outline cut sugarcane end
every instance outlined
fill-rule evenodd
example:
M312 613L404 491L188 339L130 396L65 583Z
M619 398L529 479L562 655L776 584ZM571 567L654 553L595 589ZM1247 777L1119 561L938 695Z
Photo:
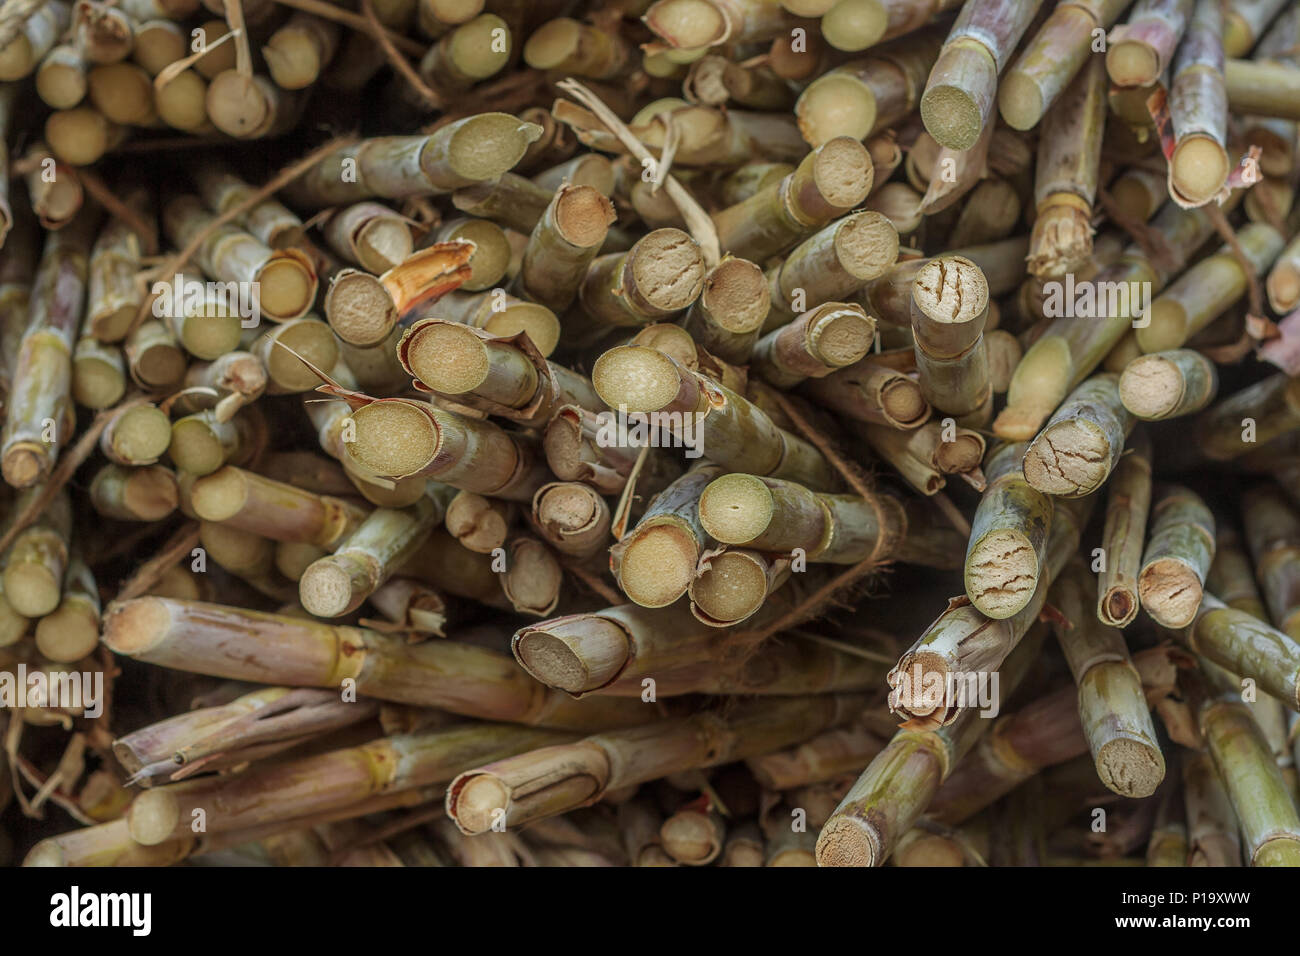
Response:
M838 0L822 17L821 25L823 34L828 44L834 48L846 52L856 52L867 49L880 41L888 26L889 16L880 0Z
M700 521L706 531L721 543L739 545L754 540L768 528L775 513L775 502L771 490L756 476L741 474L729 474L716 479L707 486L701 495L699 503Z
M682 50L695 50L709 47L725 40L728 30L727 22L718 8L705 0L658 0L647 11L643 19L649 28L673 47Z
M516 647L516 652L527 670L546 684L574 694L595 690L611 682L627 662L629 653L628 637L621 627L612 621L594 616L586 616L564 628L564 639L543 630L523 630Z
M1092 422L1080 419L1067 419L1048 426L1033 442L1026 452L1024 460L1024 477L1032 487L1044 493L1056 496L1073 497L1089 494L1101 484L1109 473L1112 450L1104 433Z
M1000 81L998 105L1000 113L1005 122L1015 130L1024 131L1031 129L1041 120L1045 112L1045 107L1042 90L1037 81L1027 74L1012 69Z
M1191 624L1200 605L1203 591L1202 583L1194 571L1181 561L1171 558L1163 558L1152 562L1142 569L1138 581L1139 591L1142 607L1160 624L1168 628L1182 628Z
M128 815L131 837L140 844L150 846L162 843L172 835L180 821L180 805L174 794L164 789L153 789L142 792L132 804Z
M1119 387L1120 399L1126 409L1139 419L1148 420L1158 420L1164 418L1176 409L1183 398L1185 382L1176 365L1157 354L1141 356L1128 364L1121 376Z
M1226 149L1210 136L1194 135L1185 138L1178 143L1170 160L1170 180L1179 195L1187 201L1198 205L1211 201L1223 189L1230 171L1230 161Z
M874 95L864 83L848 75L831 73L816 80L803 92L796 104L796 113L799 130L804 140L814 149L838 136L847 136L863 141L870 133L877 117L877 108Z
M1098 775L1105 786L1114 792L1129 798L1141 798L1150 796L1164 779L1166 767L1158 747L1123 737L1118 737L1108 741L1099 749L1095 759Z
M665 407L677 396L681 383L681 373L675 363L661 352L647 347L623 346L606 351L594 364L592 374L593 385L601 398L611 408L617 409L621 406L632 412L653 412Z
M1137 41L1121 41L1110 46L1106 54L1106 67L1111 80L1118 87L1145 87L1155 83L1160 73L1159 59L1155 52L1148 44Z
M561 332L560 322L552 310L536 303L518 302L510 305L502 312L492 312L483 326L484 330L501 338L525 332L543 357L550 355L558 345Z
M410 228L406 223L394 217L378 217L366 223L355 237L354 246L357 257L362 267L373 273L382 273L397 266L412 253L413 241Z
M412 371L419 380L436 391L456 395L472 392L484 383L490 373L491 365L487 346L482 339L466 327L451 323L430 324L418 331L419 348L409 348L406 356Z
M432 460L439 446L439 432L433 421L421 411L403 402L376 402L354 411L355 440L345 445L350 455L363 472L383 477L403 477L420 471Z
M326 295L325 310L334 331L344 342L362 348L377 346L386 341L397 320L396 310L390 295L378 278L370 274L353 270L345 270L336 277Z
M999 530L988 533L973 545L966 560L966 590L972 602L981 613L995 620L1011 617L1027 606L1037 586L1040 570L1037 556L1027 537L1019 531Z
M699 608L713 620L725 623L741 621L753 614L761 607L768 594L768 583L766 571L752 555L727 551L709 558L709 567L696 578L690 587L691 598Z
M305 264L292 257L272 259L258 271L259 293L259 303L262 310L272 320L283 321L299 317L310 308L314 299L317 285L315 277Z
M630 599L641 606L654 608L667 606L685 594L694 576L698 557L698 544L690 534L674 526L665 524L655 526L636 534L629 542L622 556L618 572L619 584Z

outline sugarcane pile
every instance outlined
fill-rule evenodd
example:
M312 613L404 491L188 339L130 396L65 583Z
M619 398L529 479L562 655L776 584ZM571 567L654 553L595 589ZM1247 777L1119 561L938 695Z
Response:
M1300 865L1296 730L1300 696L1300 18L1298 0L607 0L6 0L0 7L0 477L0 863L445 866Z

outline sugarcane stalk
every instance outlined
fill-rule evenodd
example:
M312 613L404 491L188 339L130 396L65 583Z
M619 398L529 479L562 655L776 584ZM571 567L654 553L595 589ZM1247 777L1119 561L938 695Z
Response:
M1092 257L1092 217L1097 188L1106 107L1104 69L1096 58L1084 67L1061 95L1060 103L1044 121L1034 189L1036 208L1028 265L1030 273L1039 277L1056 277L1082 269ZM1080 7L1064 5L1057 10L1080 11ZM1120 4L1111 3L1118 13Z
M1023 445L1005 445L990 458L986 471L987 487L975 514L965 560L966 592L972 603L981 613L996 620L1009 618L1020 612L1032 599L1043 575L1048 537L1054 511L1053 499L1027 482L1020 462L1026 451Z
M1050 110L1071 83L1071 79L1087 73L1083 68L1095 43L1095 31L1110 29L1128 4L1122 0L1072 0L1057 5L1006 72L999 85L998 104L1002 118L1015 129L1028 130L1046 117L1054 117Z
M921 427L931 416L931 408L916 377L876 363L869 356L857 364L824 377L806 380L801 387L802 393L852 420L881 425L900 430L909 430Z
M486 759L506 757L528 749L560 743L572 735L500 724L477 724L416 734L382 738L367 744L285 762L232 777L209 777L151 788L134 801L126 817L132 838L146 847L181 836L189 827L193 809L209 808L208 833L247 829L275 822L332 811L392 791L424 787L442 783L462 769Z
M1195 6L1195 0L1139 0L1130 13L1127 22L1110 30L1106 55L1106 64L1111 81L1120 87L1149 86L1157 82L1173 60L1175 50L1187 27Z
M100 232L91 251L89 262L86 323L89 333L102 342L119 342L124 338L139 306L140 292L134 280L140 265L141 251L140 238L124 221L113 219Z
M271 77L278 86L287 90L304 89L314 84L337 50L341 31L336 23L296 10L286 23L271 34L262 50Z
M319 385L319 379L311 367L333 369L340 359L340 347L329 326L317 318L307 316L287 320L271 327L251 343L249 351L259 359L267 372L267 394L295 394L308 391Z
M155 283L153 291L160 294L154 301L153 313L163 320L177 341L192 355L203 360L214 360L237 348L246 322L254 318L253 308L242 308L238 293L221 284L208 285L192 274L177 273L168 280ZM138 291L132 283L131 292L133 299L128 299L110 318L102 330L106 336L114 331L113 325L126 326L138 310Z
M838 0L822 13L822 28L826 41L835 49L847 52L856 52L919 29L944 12L959 5L961 0L923 0L917 3L910 0Z
M985 477L979 468L986 448L986 441L978 431L956 427L951 433L940 423L932 421L915 430L903 431L888 426L869 424L865 427L865 437L872 450L894 467L913 488L928 496L935 494L946 485L946 475L959 474L982 492L986 488Z
M470 269L470 276L459 286L462 290L476 292L491 289L499 283L505 275L511 259L510 243L501 227L487 220L468 218L459 218L444 223L437 232L437 241L446 242L465 240L474 243L474 249L466 263Z
M1183 754L1183 781L1188 833L1187 866L1235 867L1241 865L1240 833L1234 810L1212 758L1208 752L1193 752Z
M830 695L813 698L801 697L765 702L761 708L741 702L724 717L710 712L676 718L628 731L599 734L573 744L544 748L464 772L450 784L447 799L448 813L463 832L474 834L490 830L494 818L503 813L506 826L518 826L594 802L607 792L671 773L715 765L798 742L844 720L853 709L862 705L862 698L854 695Z
M771 299L766 276L753 261L727 256L706 274L700 295L680 323L700 346L723 361L741 365L747 362L760 335L763 323L770 309Z
M1178 348L1222 314L1235 302L1245 295L1250 278L1230 248L1226 244L1214 255L1201 260L1154 300L1148 313L1149 322L1134 333L1143 352L1155 352ZM1283 238L1273 227L1263 223L1250 223L1239 231L1238 240L1242 252L1256 274L1263 274L1277 257L1283 246Z
M1183 628L1193 623L1201 605L1205 578L1214 555L1215 539L1215 522L1213 516L1200 498L1188 489L1169 485L1155 499L1152 509L1152 522L1138 578L1138 590L1142 605L1157 622L1168 628Z
M815 848L818 866L880 866L890 856L899 838L908 831L921 815L946 777L976 742L989 723L976 718L977 711L971 707L955 725L926 731L900 729L871 761L822 828ZM1040 645L1038 639L1021 643L1022 652L1010 655L999 668L998 696L1004 700L1018 685Z
M1254 570L1239 531L1230 523L1216 519L1216 550L1206 581L1206 589L1229 607L1246 612L1263 621L1268 621L1268 612L1255 581Z
M630 64L631 49L617 33L608 33L592 25L566 17L560 17L548 21L532 32L524 46L523 55L525 62L535 69L560 71L564 73L598 80L615 79L625 72Z
M1041 3L1000 0L980 0L963 6L928 77L920 103L922 118L928 132L942 145L953 149L964 150L973 147L993 116L999 75L1005 67L1018 42L1037 13Z
M318 617L340 617L354 610L393 574L398 567L417 551L442 516L443 504L425 496L409 509L401 511L379 508L372 512L353 532L340 542L335 552L312 563L303 574L299 582L300 599L304 608ZM444 501L451 496L443 493Z
M1212 702L1200 711L1200 725L1207 749L1214 762L1241 827L1245 856L1253 866L1300 866L1300 816L1263 735L1246 706L1238 700L1227 699Z
M473 717L557 728L586 729L644 724L653 718L638 700L576 702L533 681L505 655L470 645L446 641L411 644L364 629L339 626L293 616L263 613L238 608L150 597L130 600L110 608L105 620L104 643L117 653L180 670L264 683L337 688L344 679L352 678L357 693L379 699L443 709ZM245 648L232 654L231 637Z
M1151 458L1150 443L1144 438L1131 444L1129 453L1120 459L1111 482L1101 545L1104 563L1099 577L1097 615L1100 621L1112 627L1127 627L1134 619L1139 608L1138 581L1151 496Z
M1160 421L1195 413L1209 405L1217 395L1219 380L1216 365L1198 351L1179 348L1142 355L1128 364L1119 380L1119 397L1131 415L1144 421Z
M155 405L145 404L122 409L112 416L100 436L99 449L111 461L119 465L136 466L153 464L167 450L171 435L171 425L165 413Z
M58 0L50 0L34 10L18 24L18 29L0 50L0 80L7 81L19 80L29 75L67 29L71 18L69 5Z
M699 245L680 229L669 228L655 230L642 238L626 253L614 253L593 259L579 288L580 315L570 314L565 321L566 338L572 336L576 343L590 343L613 328L640 326L669 317L692 304L702 291L706 269Z
M561 553L583 560L594 557L604 549L609 541L611 516L608 505L595 489L577 482L551 482L538 489L532 503L532 523L547 544Z
M817 147L841 135L863 140L874 133L893 126L917 108L925 85L925 78L936 62L942 42L942 33L926 29L909 36L871 56L842 64L813 80L801 94L795 106L800 132L809 145Z
M603 354L594 365L592 379L597 392L609 407L632 413L652 414L677 437L694 447L707 436L708 459L732 470L795 481L815 489L832 487L838 483L827 461L812 445L777 426L769 416L744 398L695 371L688 370L664 353L644 346L619 346Z
M35 632L36 647L43 657L51 661L69 663L81 660L93 652L98 642L100 625L100 603L95 577L89 568L79 556L73 555L68 563L62 594L58 607L38 621Z
M328 550L352 533L364 519L364 512L349 502L330 496L314 494L287 484L270 480L252 472L228 465L193 482L190 493L194 511L205 521L219 522L278 541L311 543Z
M262 314L273 321L282 322L301 317L309 310L315 298L318 280L313 265L304 253L296 249L272 250L252 235L228 223L209 231L199 248L197 258L205 273L222 281L242 283L244 289L256 289L256 305ZM198 197L180 196L168 203L164 211L164 226L174 242L184 247L201 229L208 228L215 217L205 209Z
M464 491L457 491L446 505L445 527L462 545L472 551L488 554L503 546L509 535L516 516L516 506L512 503Z
M1072 392L1025 451L1024 472L1026 480L1040 492L1057 496L1078 497L1090 494L1102 485L1118 463L1124 449L1125 439L1137 421L1121 402L1118 388L1119 376L1112 373L1102 373L1087 380Z
M220 567L239 578L260 593L281 602L295 599L296 591L292 584L281 575L275 565L275 542L260 535L243 531L230 526L201 520L199 537L206 554ZM182 500L185 493L182 486Z
M789 579L792 562L789 557L747 549L726 547L717 551L710 550L703 555L695 576L688 588L691 614L699 621L712 627L730 627L748 619L763 607L770 595Z
M833 780L857 770L872 760L884 747L885 741L860 724L825 731L795 747L747 759L746 765L754 776L765 788L773 790L790 790L796 787Z
M6 482L16 488L28 488L47 478L71 430L66 421L72 410L70 397L71 355L82 314L90 244L91 217L84 213L76 222L47 236L45 246L32 286L28 324L10 375L12 383L6 406L6 419L0 437L0 467Z
M176 476L172 470L160 465L130 467L109 463L97 471L90 485L89 496L92 506L101 515L126 521L160 521L175 510L179 502Z
M959 424L977 427L988 422L992 411L992 394L988 379L987 353L984 347L983 331L988 315L988 286L982 272L974 262L959 256L944 256L929 260L916 274L911 291L911 320L916 361L922 392L927 402L934 407L952 414Z
M1220 3L1197 1L1192 12L1174 64L1173 77L1168 102L1175 148L1169 158L1168 174L1171 197L1187 204L1198 205L1211 201L1223 188L1232 167L1226 146L1228 101L1223 77L1224 59L1223 37L1224 17Z
M826 141L806 156L795 170L777 182L755 192L743 200L713 214L721 248L735 256L760 261L787 250L859 205L871 190L874 170L866 148L851 137L839 136Z
M1200 413L1196 421L1197 449L1210 460L1225 461L1240 457L1259 444L1266 443L1300 427L1300 379L1292 379L1283 374L1276 374L1239 390Z
M766 335L755 344L750 365L765 381L779 388L788 389L809 378L823 377L838 369L855 364L866 356L875 338L875 322L858 305L841 302L830 302L807 311L790 323Z
M708 534L723 544L773 552L800 552L807 561L852 564L894 552L896 536L902 530L887 518L882 500L871 500L858 495L817 493L791 481L734 473L714 479L701 493L698 506L700 524Z
M613 204L591 186L563 185L557 190L531 233L522 260L519 282L530 298L558 312L568 307L577 295L589 267L604 241L609 227L616 219Z
M1100 778L1109 789L1125 797L1144 797L1153 794L1165 775L1165 764L1138 671L1134 667L1121 632L1101 623L1090 611L1094 603L1094 582L1081 562L1073 562L1054 583L1052 598L1066 623L1057 623L1056 634L1077 683L1079 716Z
M902 713L909 725L921 729L950 726L974 709L967 700L934 699L933 688L948 688L952 682L967 675L993 672L1019 645L1036 618L1054 578L1074 551L1090 504L1070 499L1059 499L1054 502L1044 561L1040 562L1037 586L1025 607L1008 618L990 619L965 599L951 600L949 605L904 654L889 675L891 709Z
M1296 563L1300 553L1300 521L1293 507L1277 487L1261 486L1247 491L1243 501L1243 516L1245 532L1257 579L1268 609L1268 617L1280 631L1300 642L1300 587L1296 579Z
M87 61L74 44L62 43L53 47L45 54L35 72L35 84L38 95L44 103L54 109L70 109L78 105L84 98L87 91Z
M323 230L329 246L344 259L372 273L381 274L401 263L411 255L414 245L411 229L404 217L383 204L371 201L362 201L342 208L330 217Z
M72 355L71 394L76 404L93 409L103 409L115 405L125 393L127 385L127 368L121 349L116 346L103 343L91 336L83 335L77 341Z
M1145 305L1142 283L1150 283L1151 294L1157 294L1214 230L1208 218L1201 210L1185 209L1168 202L1150 226L1166 241L1168 256L1156 262L1137 245L1130 246L1116 263L1101 270L1090 283L1094 296L1099 291L1108 296L1107 304L1096 308L1097 317L1082 321L1066 314L1073 310L1063 307L1064 290L1059 290L1056 305L1062 307L1059 315L1026 352L1009 386L1007 405L993 423L995 434L1009 440L1028 440L1072 389L1081 384L1127 331L1132 320L1141 318Z
M3 574L4 594L9 605L17 614L30 618L40 618L54 611L59 603L69 558L69 544L72 522L69 498L61 491L35 522L16 536L5 557ZM38 485L19 496L15 504L20 507L40 491Z
M769 269L768 276L771 294L771 309L763 326L764 332L769 332L792 321L801 311L829 302L846 300L868 283L884 274L897 260L899 244L897 231L892 223L879 212L863 211L844 216L799 244L782 263Z
M371 138L337 150L285 190L291 200L313 210L371 198L401 199L411 196L444 194L475 183L492 180L509 170L524 154L525 149L542 135L542 128L505 113L481 113L446 125L428 136L400 136Z
M622 590L636 603L645 607L662 607L672 603L685 593L694 577L696 567L708 540L700 521L698 508L700 496L709 483L723 473L720 467L706 464L694 468L675 481L653 498L637 525L620 541L611 548L611 569Z
M268 198L257 203L237 217L236 222L266 246L275 249L296 245L301 241L305 227L301 219L278 201ZM255 188L218 163L209 160L198 163L192 173L203 201L212 211L221 214L244 203L256 192Z
M347 461L364 475L394 480L415 476L434 478L453 487L518 501L527 501L547 478L536 444L522 433L508 432L491 423L457 415L427 403L402 399L372 400L353 408L354 440L346 442Z
M494 289L477 295L448 294L438 302L439 317L481 329L501 338L525 331L544 357L555 351L561 337L561 325L554 312L545 306L518 298Z

